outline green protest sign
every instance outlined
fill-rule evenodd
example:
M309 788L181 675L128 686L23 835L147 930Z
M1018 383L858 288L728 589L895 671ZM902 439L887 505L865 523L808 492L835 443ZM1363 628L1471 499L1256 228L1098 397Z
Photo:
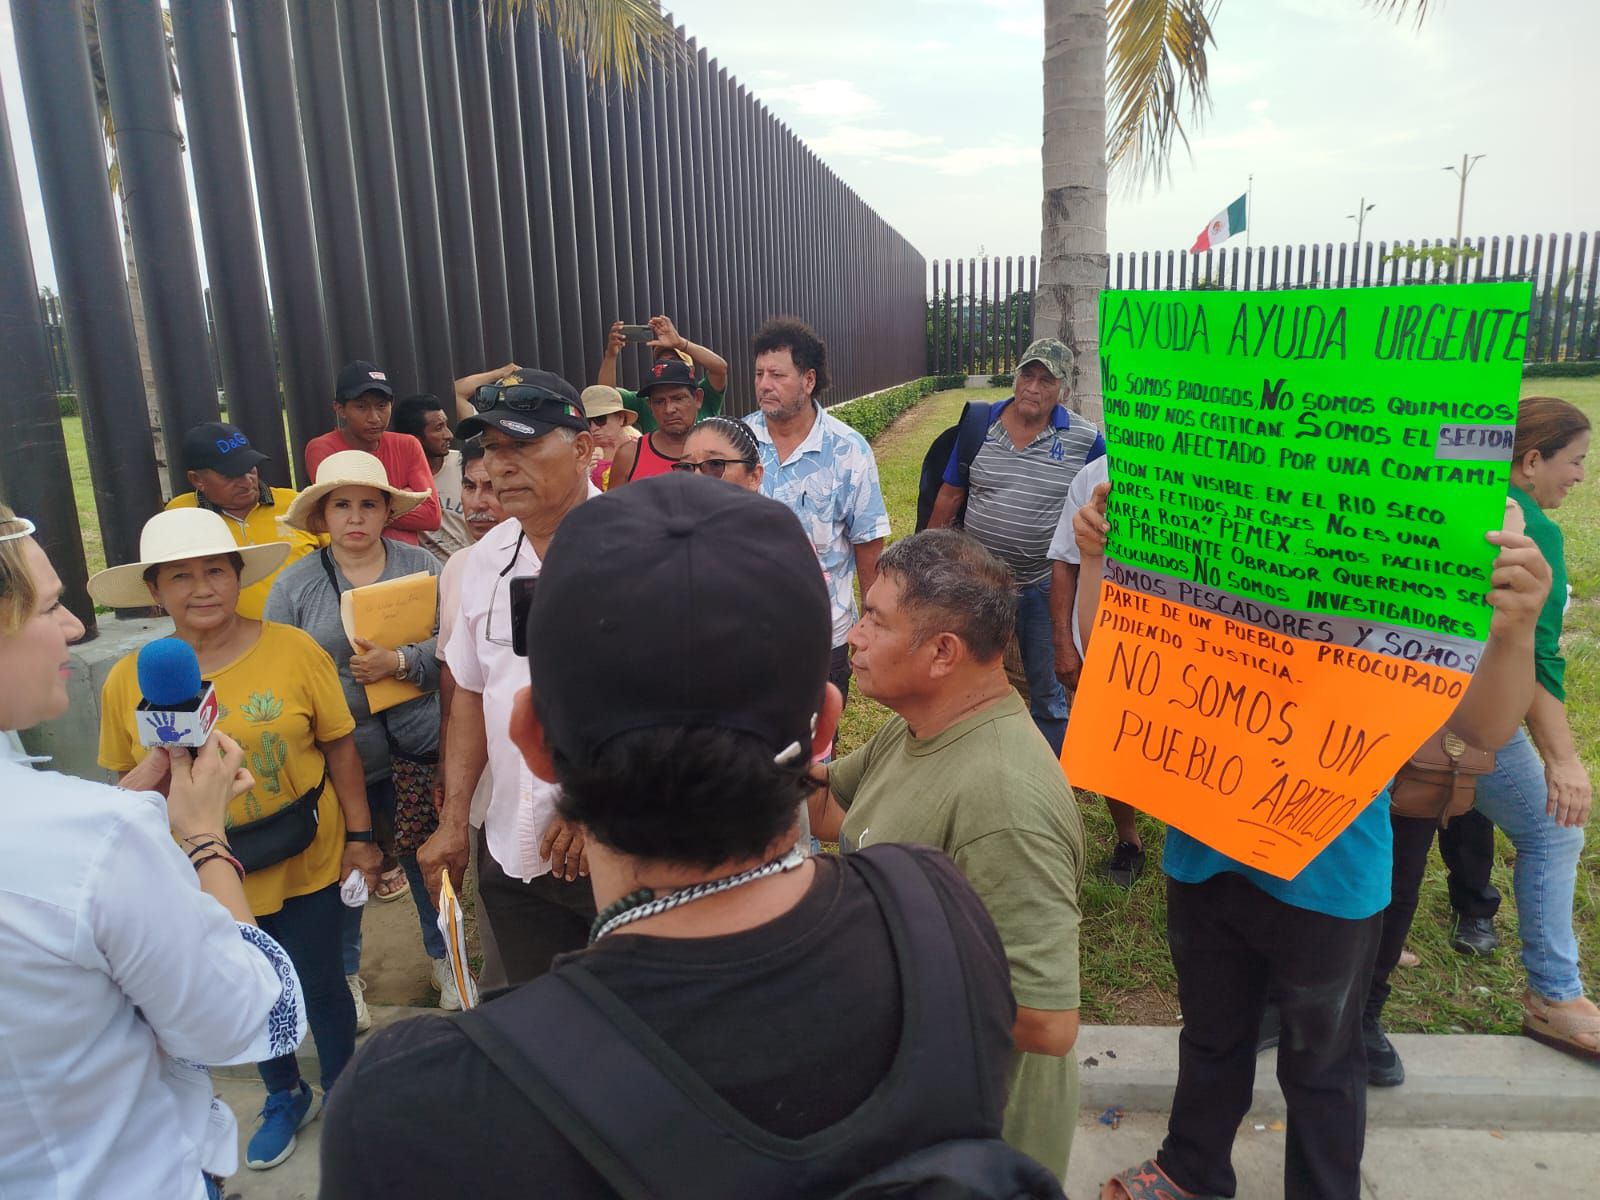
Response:
M1487 576L1494 552L1481 535L1502 521L1530 296L1528 284L1497 283L1279 292L1105 292L1101 299L1102 375L1113 494L1111 501L1113 580L1138 571L1191 585L1177 599L1206 608L1205 594L1256 605L1263 623L1299 637L1294 618L1321 615L1380 631L1365 640L1366 648L1468 668L1470 648L1488 635Z

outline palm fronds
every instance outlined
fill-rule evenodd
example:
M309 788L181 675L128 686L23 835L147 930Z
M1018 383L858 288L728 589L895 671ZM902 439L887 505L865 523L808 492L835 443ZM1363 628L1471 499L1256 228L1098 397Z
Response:
M592 79L603 88L613 76L628 88L642 76L646 56L663 57L680 47L674 28L653 0L488 0L488 12L493 22L507 26L530 6L541 22L554 33L563 51L571 58L584 62Z
M1113 117L1108 134L1108 164L1135 186L1149 178L1159 182L1169 170L1170 155L1175 139L1187 147L1186 115L1198 118L1209 106L1207 45L1216 45L1211 26L1218 0L1108 0L1107 102Z

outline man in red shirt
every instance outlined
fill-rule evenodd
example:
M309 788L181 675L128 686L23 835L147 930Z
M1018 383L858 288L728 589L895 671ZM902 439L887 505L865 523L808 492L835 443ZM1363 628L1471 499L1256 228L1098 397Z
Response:
M441 522L441 507L430 466L419 440L388 431L393 403L393 391L385 373L370 362L356 360L341 368L337 379L334 407L338 428L307 443L305 454L308 478L314 481L319 464L331 454L352 449L371 453L383 463L391 486L405 490L430 493L430 498L386 527L384 536L416 546L419 533L439 530Z

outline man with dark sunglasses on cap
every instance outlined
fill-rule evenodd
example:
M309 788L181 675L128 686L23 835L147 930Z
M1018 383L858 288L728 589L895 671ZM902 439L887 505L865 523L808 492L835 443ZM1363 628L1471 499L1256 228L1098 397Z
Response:
M478 894L492 921L506 978L515 985L543 973L556 955L582 946L595 911L580 830L556 813L554 786L533 777L505 735L515 694L526 685L526 661L515 649L512 601L540 572L543 555L562 520L589 496L599 494L587 477L595 443L577 392L565 380L545 371L523 370L479 387L472 397L475 415L457 426L462 438L478 437L495 495L507 519L461 554L460 604L448 642L438 647L451 697L443 746L444 801L438 829L417 853L431 893L437 892L440 872L448 867L457 885L468 860L471 798L487 765L491 793L480 831Z
M338 428L308 442L305 453L308 478L314 479L321 462L334 453L357 449L374 455L383 463L390 485L400 490L428 493L429 499L386 526L383 536L413 545L419 544L419 533L440 530L442 512L433 473L419 440L389 430L393 406L393 390L385 372L369 362L358 360L347 364L339 371L333 408Z
M556 791L559 813L586 831L599 912L582 952L564 956L546 976L451 1019L409 1019L373 1035L342 1078L324 1123L321 1195L345 1200L453 1195L484 1197L790 1197L839 1195L869 1180L862 1194L1061 1196L1040 1167L998 1143L1014 1009L1003 950L982 904L945 856L923 847L880 845L849 856L807 856L798 849L797 805L812 787L807 772L833 738L843 703L826 676L832 622L829 598L808 536L782 504L711 480L676 472L585 503L555 533L525 627L531 645L509 730L527 768ZM676 633L642 656L622 639L594 638L595 631L632 622L645 605ZM968 1167L986 1187L954 1185L956 1163ZM596 676L623 681L615 690L594 687Z
M661 358L653 364L650 375L641 383L639 391L645 397L656 424L655 431L619 447L614 458L608 484L608 491L631 481L668 473L684 456L687 438L701 415L702 394L689 367L675 358Z
M241 590L236 611L246 619L259 620L273 582L285 566L318 549L319 538L295 530L281 531L276 520L285 514L298 493L292 489L271 487L261 480L258 466L270 458L253 447L245 434L237 426L220 422L204 422L185 432L180 451L187 478L196 491L175 496L166 506L167 510L198 507L221 514L240 547L288 541L292 551L279 570Z

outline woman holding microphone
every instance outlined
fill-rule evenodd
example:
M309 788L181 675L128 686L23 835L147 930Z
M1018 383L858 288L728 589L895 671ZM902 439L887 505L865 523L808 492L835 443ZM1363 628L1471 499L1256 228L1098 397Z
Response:
M251 914L286 949L304 988L308 1024L316 1041L324 1091L333 1085L354 1050L355 1008L342 971L340 882L359 870L372 888L381 859L373 834L352 718L332 661L308 634L290 626L242 618L236 608L241 586L249 586L280 566L288 548L285 543L238 547L220 516L197 508L157 513L141 533L140 561L104 570L89 581L94 600L118 609L159 604L173 619L175 636L190 645L221 706L218 727L242 746L255 785L227 807L227 838L246 869L244 889ZM296 1131L320 1112L320 1099L301 1077L295 1056L289 1052L257 1063L268 1093L245 1163L254 1170L276 1166L293 1154ZM115 664L102 691L100 765L120 773L133 770L147 754L137 738L135 712L141 698L134 653Z
M293 1054L306 1028L297 978L282 947L256 926L223 825L228 805L252 786L238 743L218 732L193 756L185 749L155 749L116 788L34 768L13 732L62 716L67 708L68 645L84 633L81 624L61 603L62 584L25 521L0 504L0 728L0 840L12 850L0 884L0 960L7 964L0 995L0 1061L9 1061L8 1085L0 1090L0 1173L8 1196L159 1196L190 1200L221 1196L219 1182L238 1165L232 1113L215 1099L202 1063L225 1064Z

